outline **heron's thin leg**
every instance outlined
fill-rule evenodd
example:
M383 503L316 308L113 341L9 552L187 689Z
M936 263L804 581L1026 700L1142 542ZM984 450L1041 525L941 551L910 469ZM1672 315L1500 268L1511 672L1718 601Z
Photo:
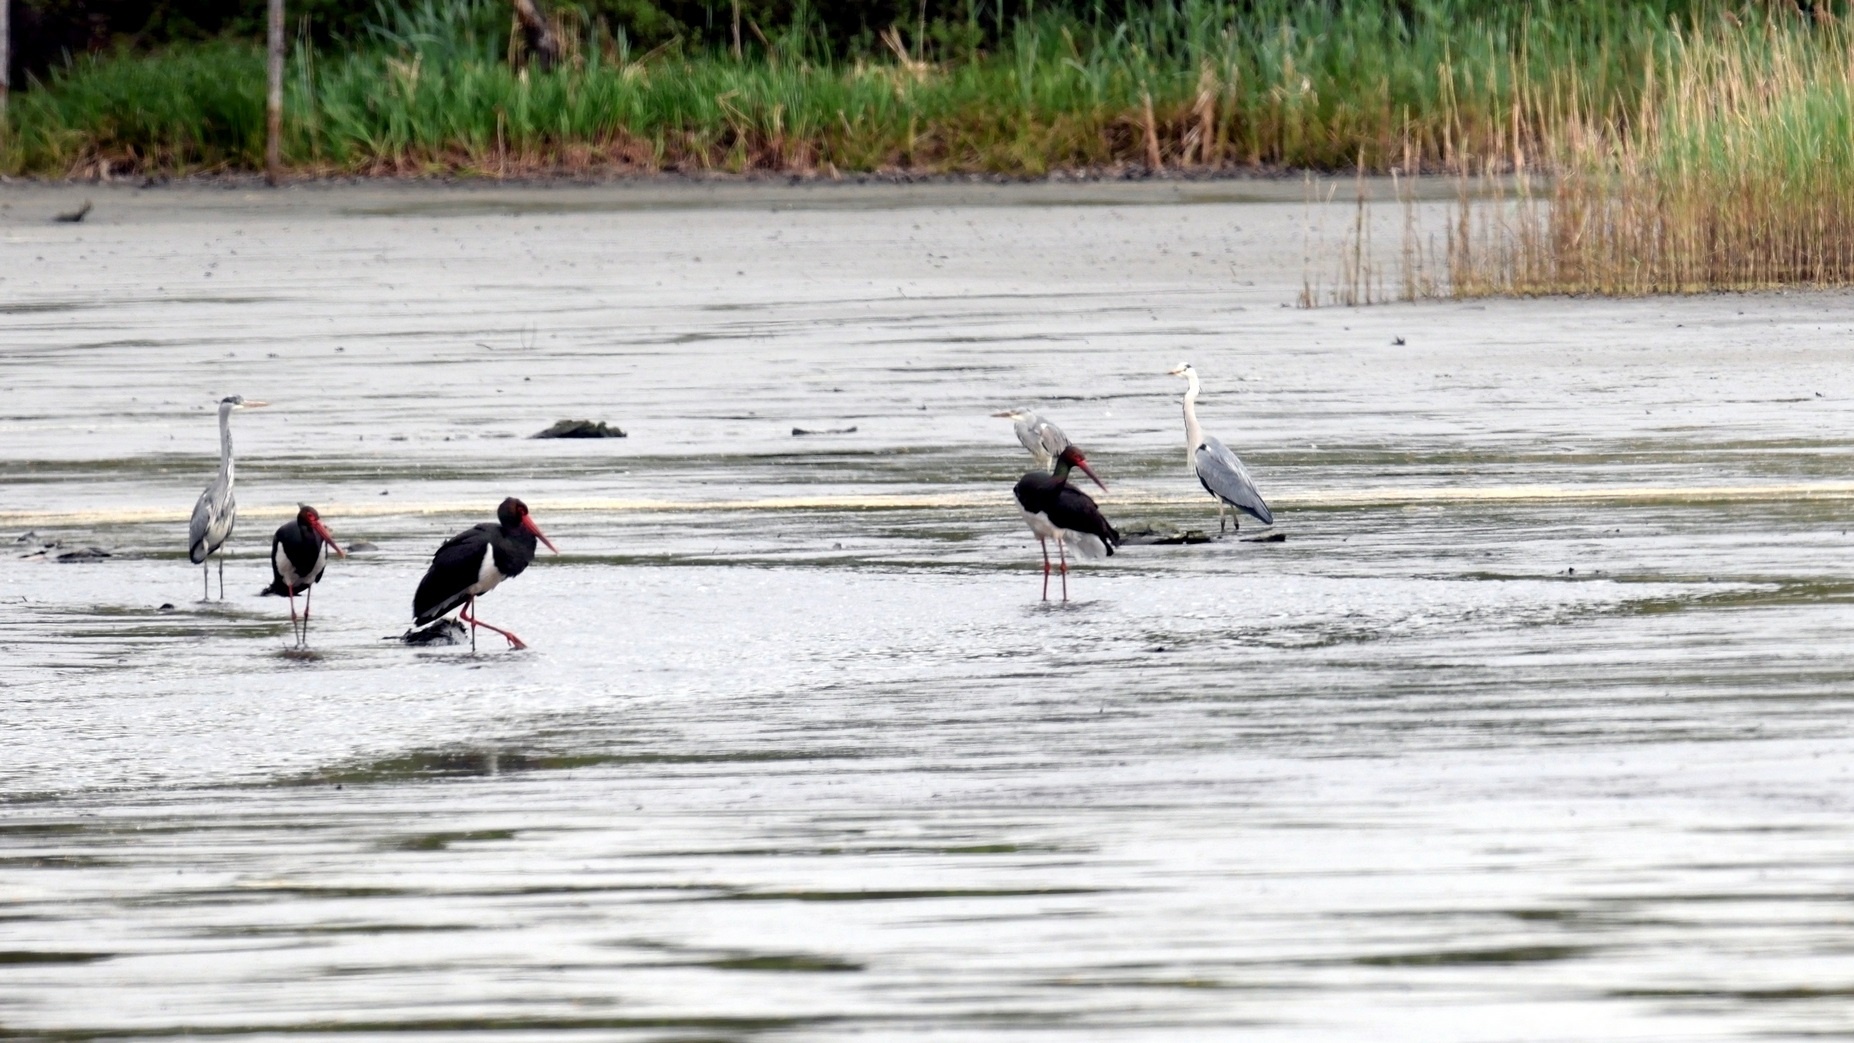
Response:
M1220 535L1227 531L1226 522L1226 508L1224 502L1220 499L1218 500L1219 518L1219 529Z
M210 564L203 560L202 563L202 602L210 601Z
M1062 591L1062 599L1065 604L1068 599L1066 580L1066 554L1065 549L1066 541L1059 535L1057 539L1059 555Z
M219 589L219 599L222 601L224 597L223 588L224 577L223 571L225 555L222 549L218 555Z
M1039 534L1039 541L1042 550L1043 564L1043 583L1042 600L1047 601L1047 590L1051 567L1047 554L1047 541L1045 537Z
M511 632L483 622L474 618L467 607L462 615L471 622L473 629L478 626L488 629L504 637L513 649L526 649L526 645L519 637Z

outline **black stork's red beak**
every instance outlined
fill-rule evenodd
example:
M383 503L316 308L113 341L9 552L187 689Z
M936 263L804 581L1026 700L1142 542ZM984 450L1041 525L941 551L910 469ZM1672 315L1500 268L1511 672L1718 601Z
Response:
M1105 483L1097 476L1088 463L1078 452L1074 458L1074 463L1079 468L1104 491L1108 490Z
M558 554L557 548L551 541L539 528L530 515L524 514L520 523L522 528L532 534L552 552Z
M340 557L345 557L345 553L337 544L328 530L323 524L318 516L311 516L307 522L320 538Z

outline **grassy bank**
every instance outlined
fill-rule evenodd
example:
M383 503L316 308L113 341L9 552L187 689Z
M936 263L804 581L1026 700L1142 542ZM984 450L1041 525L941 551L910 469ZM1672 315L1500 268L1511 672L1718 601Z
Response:
M761 37L745 55L673 44L640 54L607 32L579 32L570 61L550 72L509 68L505 6L477 0L386 11L359 43L334 51L297 50L288 72L286 161L310 173L533 175L706 170L980 172L1031 176L1074 167L1481 169L1551 152L1558 131L1574 122L1628 126L1636 117L1690 4L1561 0L1491 5L1470 0L1336 0L1328 5L1280 0L1160 0L1117 22L1053 12L1019 19L995 44L949 57L897 26L875 52L837 56L800 22ZM258 168L262 153L262 64L255 46L222 42L158 52L84 58L16 98L3 170L40 175Z

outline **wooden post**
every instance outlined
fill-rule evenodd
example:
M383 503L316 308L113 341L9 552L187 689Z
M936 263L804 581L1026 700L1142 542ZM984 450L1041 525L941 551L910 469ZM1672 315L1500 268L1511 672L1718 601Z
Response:
M284 59L284 0L269 0L268 43L267 135L266 144L266 181L274 187L281 179L281 149Z

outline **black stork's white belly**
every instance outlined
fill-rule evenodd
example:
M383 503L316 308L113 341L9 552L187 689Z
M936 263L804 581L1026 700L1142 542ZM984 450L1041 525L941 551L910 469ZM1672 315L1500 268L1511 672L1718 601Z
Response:
M327 564L327 546L317 541L316 554L313 566L307 570L306 574L298 569L287 553L287 547L280 542L273 547L273 563L278 575L290 589L301 590L320 581Z

